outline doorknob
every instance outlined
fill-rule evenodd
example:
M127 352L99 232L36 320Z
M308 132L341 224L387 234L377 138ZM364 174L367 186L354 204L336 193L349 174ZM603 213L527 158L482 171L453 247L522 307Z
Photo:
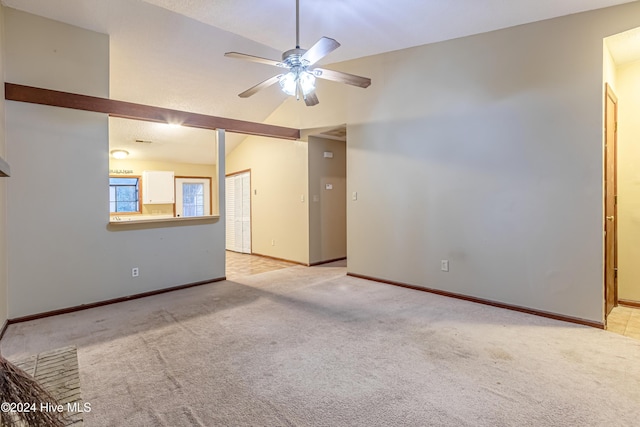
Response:
M614 216L607 216L606 219L610 221L613 221L614 220Z

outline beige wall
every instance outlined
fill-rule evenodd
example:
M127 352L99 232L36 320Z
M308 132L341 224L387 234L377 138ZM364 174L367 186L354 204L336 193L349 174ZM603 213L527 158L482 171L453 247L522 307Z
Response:
M219 213L218 202L218 184L216 176L216 165L193 164L159 161L123 159L116 159L110 158L109 163L109 170L133 170L132 175L142 176L143 171L174 171L174 176L207 177L211 178L211 189L212 215L216 215ZM142 214L156 214L164 215L169 214L173 215L173 204L155 204L153 205L143 205Z
M9 304L8 317L12 318L224 276L224 221L187 226L134 229L121 227L116 232L108 229L108 116L101 114L7 101L6 114L7 158L12 168L12 176L8 182L8 269ZM5 8L6 40L6 81L104 97L109 96L109 41L107 36ZM131 278L131 267L140 268L140 278Z
M3 325L7 318L8 301L7 288L7 239L6 232L7 228L6 215L6 187L8 178L0 178L0 328ZM0 158L6 159L5 136L5 113L4 84L0 89ZM0 6L0 75L4 80L4 8Z
M309 263L314 263L346 257L346 142L332 140L310 136L308 141L309 221ZM324 152L333 152L333 158L324 158ZM332 190L326 190L326 184L331 184Z
M259 137L249 137L226 157L226 173L229 174L251 168L251 190L252 252L260 254L307 264L309 260L308 189L307 142L291 141ZM274 239L276 244L271 246Z
M638 117L640 113L640 61L618 68L618 84L616 93L619 101L618 118L618 238L618 299L640 302L640 266L638 262L640 258L640 166L640 121Z
M340 105L333 105L331 98L318 89L323 114L316 118L312 109L302 110L289 98L271 118L274 123L286 125L289 115L303 128L348 123L347 164L348 194L358 191L358 201L348 201L348 268L350 272L478 297L602 323L603 315L603 38L640 25L640 1L619 6L375 56L340 64L339 69L373 78L369 89L341 88ZM450 272L440 272L440 260L450 260ZM326 115L334 106L336 113L332 118Z

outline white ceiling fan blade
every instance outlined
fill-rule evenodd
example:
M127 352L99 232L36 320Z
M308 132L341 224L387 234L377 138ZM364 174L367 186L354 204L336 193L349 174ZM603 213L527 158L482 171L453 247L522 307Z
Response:
M262 89L272 85L279 81L279 79L284 75L280 74L270 78L260 83L241 93L238 96L242 98L247 98L253 95Z
M240 53L236 52L226 52L225 55L227 57L246 60L254 62L261 63L274 66L286 68L286 65L279 61L269 59Z
M315 68L312 70L310 70L316 77L324 79L338 82L360 87L365 88L369 87L371 83L371 79L369 78L363 77L342 72L319 68Z
M313 106L319 104L319 101L315 92L310 92L312 93L307 94L304 99L306 106Z
M327 55L339 47L340 43L333 39L326 37L322 37L310 48L303 54L301 59L308 61L308 65L310 66L314 64Z

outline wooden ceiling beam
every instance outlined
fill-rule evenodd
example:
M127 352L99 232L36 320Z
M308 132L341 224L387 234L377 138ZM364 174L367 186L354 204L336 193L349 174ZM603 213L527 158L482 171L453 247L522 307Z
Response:
M214 130L223 129L229 132L293 140L300 139L300 130L296 129L194 113L96 97L9 83L5 82L5 100L16 101L109 114L110 116L144 121L164 123L179 124L190 127Z

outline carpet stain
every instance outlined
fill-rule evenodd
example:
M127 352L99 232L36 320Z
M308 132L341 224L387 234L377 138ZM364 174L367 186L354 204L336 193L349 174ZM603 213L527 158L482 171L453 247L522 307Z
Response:
M495 348L488 348L486 349L492 359L499 360L509 361L514 359L512 355L503 349L494 347Z
M427 359L432 359L445 360L448 362L454 362L461 359L466 360L478 358L479 354L468 345L461 339L454 335L446 332L442 332L431 328L425 328L412 331L413 338L412 342L419 343L423 348L424 353Z
M583 358L581 354L573 350L562 350L561 353L564 358L572 362L577 363L583 363Z

